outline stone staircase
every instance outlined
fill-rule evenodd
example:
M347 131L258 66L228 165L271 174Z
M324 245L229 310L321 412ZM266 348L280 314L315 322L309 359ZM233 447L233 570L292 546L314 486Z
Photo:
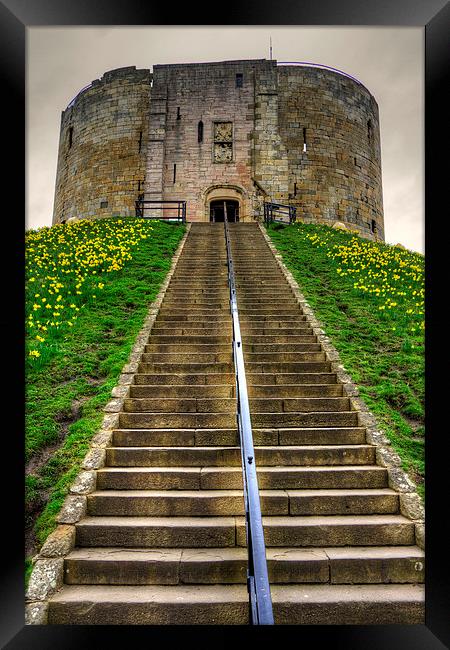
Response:
M247 554L243 510L241 462L235 416L235 394L225 245L223 224L193 224L156 320L107 455L105 467L97 472L97 491L88 495L88 514L76 524L76 547L65 559L65 585L49 600L49 624L245 624L249 622L246 577ZM365 443L365 433L339 382L256 224L230 224L256 457L275 622L279 624L350 624L423 623L423 551L415 545L414 523L400 514L398 494L388 486L386 469L375 464L374 447Z

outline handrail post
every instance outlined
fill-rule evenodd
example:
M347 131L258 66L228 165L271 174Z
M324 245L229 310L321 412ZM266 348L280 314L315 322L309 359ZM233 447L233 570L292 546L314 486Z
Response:
M225 209L224 224L227 254L228 280L230 291L230 307L233 329L233 355L235 371L237 407L237 424L240 440L241 458L242 464L246 530L248 554L247 587L249 594L249 608L251 624L274 625L274 620L268 573L257 476L248 395L237 302L234 270L229 233L227 214Z

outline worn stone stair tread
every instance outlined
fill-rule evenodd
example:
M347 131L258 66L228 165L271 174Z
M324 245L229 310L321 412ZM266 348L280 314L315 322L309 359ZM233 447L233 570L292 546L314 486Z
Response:
M122 446L116 445L106 450L123 451L129 452L134 449L141 451L147 451L154 452L163 451L168 452L173 451L174 453L186 451L193 452L200 454L203 450L208 453L212 451L222 452L220 451L228 452L231 450L240 450L239 445L231 446L196 446L194 450L191 446L174 448L170 445L160 446L140 446L135 448L128 446ZM290 451L322 451L344 450L373 449L373 446L367 444L341 445L315 445L311 444L306 446L298 445L284 445L282 450L277 446L269 446L261 445L255 446L255 451L266 452L274 451L278 453L281 451L288 453ZM132 429L128 429L128 431L137 431Z
M106 547L88 548L76 547L66 556L66 560L92 560L117 561L130 560L163 562L168 561L202 561L208 558L214 559L218 557L227 560L247 560L247 550L243 547L225 547L201 549L197 548L158 548L138 547L130 548ZM287 547L270 547L266 549L267 559L274 562L299 560L306 561L321 559L343 559L347 560L362 559L415 558L421 559L425 557L424 551L416 546L406 546L334 547L313 547L315 548Z
M236 446L209 446L192 445L188 446L139 446L107 447L106 452L106 466L151 466L164 464L168 466L236 466L241 464L240 448ZM260 445L255 447L256 462L269 466L315 466L367 464L375 460L374 448L369 445L322 445L290 446L286 445L266 446Z
M247 569L247 549L242 547L194 548L137 548L98 547L74 549L65 559L65 579L68 584L142 585L147 584L233 584L246 583ZM416 546L399 546L395 547L326 547L322 548L280 547L267 547L266 552L270 583L277 584L329 583L333 584L422 583L424 578L424 552Z
M66 585L50 599L49 624L156 624L248 624L248 596L246 585L168 585L136 586ZM424 589L422 585L272 585L271 592L274 609L275 623L318 624L423 623L424 605Z

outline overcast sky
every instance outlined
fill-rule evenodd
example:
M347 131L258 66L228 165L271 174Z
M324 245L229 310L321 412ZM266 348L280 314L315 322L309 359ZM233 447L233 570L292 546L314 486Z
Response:
M424 252L424 29L420 27L236 27L136 27L44 27L27 28L27 163L26 228L34 228L51 225L53 206L61 112L81 88L111 69L127 66L152 69L153 64L162 64L269 58L269 37L272 36L273 58L280 62L306 61L335 67L357 78L368 88L378 102L380 114L384 212L386 241L394 244L398 242L410 249Z

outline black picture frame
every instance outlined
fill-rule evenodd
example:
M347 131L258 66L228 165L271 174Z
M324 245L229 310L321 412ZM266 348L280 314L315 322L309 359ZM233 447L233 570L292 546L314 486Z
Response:
M294 642L297 647L314 644L339 650L437 650L450 646L450 593L448 556L450 531L445 500L440 502L440 495L448 495L447 476L446 384L434 369L446 362L441 356L441 334L449 319L442 316L438 279L445 273L446 253L437 253L439 220L448 218L448 207L443 201L447 184L448 168L445 145L448 105L444 89L448 87L448 43L450 7L444 0L393 0L386 2L317 0L313 2L291 1L228 2L221 15L211 16L211 4L167 4L138 0L3 0L0 4L0 64L2 99L3 153L7 160L3 180L2 290L0 323L4 351L10 351L12 362L4 361L2 377L5 384L3 394L2 517L3 541L0 618L0 643L9 650L93 648L101 644L151 645L156 642L226 646L233 640L255 643ZM426 282L427 428L434 434L426 448L427 479L426 498L427 523L426 625L396 626L283 626L271 628L154 627L24 626L23 541L23 445L24 327L23 286L24 268L23 247L24 229L18 215L24 190L25 130L25 32L27 27L59 25L147 25L151 26L220 25L226 15L236 25L422 26L425 30L425 179L427 278Z

